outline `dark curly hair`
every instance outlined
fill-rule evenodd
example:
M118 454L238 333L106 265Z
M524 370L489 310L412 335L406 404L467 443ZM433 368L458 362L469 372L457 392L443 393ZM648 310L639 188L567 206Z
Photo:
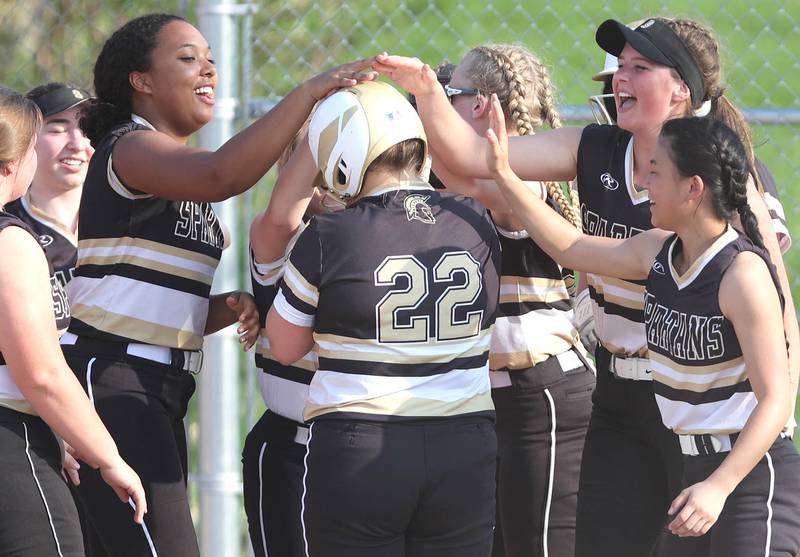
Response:
M114 32L104 45L97 59L94 69L94 86L96 93L96 98L85 105L81 112L80 126L94 147L115 126L129 120L132 110L132 89L129 82L129 74L134 71L149 71L151 64L151 52L156 47L158 34L165 25L173 21L186 21L178 15L156 13L142 16L130 21Z
M747 182L751 172L746 149L738 134L721 121L709 118L690 117L670 120L663 125L660 136L667 144L670 157L682 177L698 176L702 178L706 189L711 194L713 210L720 219L729 220L738 212L746 235L759 247L764 248L763 240L758 228L756 218L747 201Z

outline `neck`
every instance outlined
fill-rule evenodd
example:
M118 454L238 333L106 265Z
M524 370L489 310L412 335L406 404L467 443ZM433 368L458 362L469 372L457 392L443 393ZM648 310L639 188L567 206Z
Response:
M394 171L388 171L381 169L369 170L364 178L361 191L354 201L363 197L369 196L371 193L391 184L399 184L404 182L417 181L423 181L418 174L409 172L405 170L400 172Z
M728 226L728 222L715 218L707 217L705 218L693 218L683 226L675 230L681 240L682 250L678 261L673 262L680 273L685 272L695 261L699 259L718 238L724 234Z
M61 224L63 228L74 234L77 232L78 220L78 211L80 203L82 188L78 187L65 190L52 190L40 185L33 184L29 190L28 196L31 204L50 218Z
M185 133L172 127L168 120L161 115L150 102L145 100L133 103L133 113L143 118L159 131L171 137L182 144L186 144L191 133Z
M633 149L634 153L633 168L634 184L643 184L649 170L651 161L658 139L660 131L660 126L659 129L654 131L642 132L634 134L634 142Z

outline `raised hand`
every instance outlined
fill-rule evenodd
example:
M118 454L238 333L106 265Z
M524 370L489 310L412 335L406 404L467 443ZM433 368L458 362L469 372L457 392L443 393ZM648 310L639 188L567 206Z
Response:
M375 61L375 57L370 57L337 66L310 79L304 84L309 94L317 101L321 100L333 91L340 88L353 86L360 82L374 80L379 74L374 71L363 72L374 65Z
M488 146L486 150L486 161L490 172L496 176L501 174L510 170L508 159L508 137L505 122L505 117L500 103L496 94L492 94L490 99L489 126L486 135L488 142Z
M441 90L436 74L430 66L415 58L393 55L384 53L376 56L374 60L373 68L381 74L389 77L401 87L415 96L419 96Z

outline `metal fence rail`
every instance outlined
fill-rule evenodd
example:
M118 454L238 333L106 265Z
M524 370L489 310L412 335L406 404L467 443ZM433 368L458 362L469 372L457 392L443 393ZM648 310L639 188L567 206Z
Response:
M513 42L528 45L549 67L558 92L557 101L564 121L580 123L592 120L585 98L600 91L590 77L602 67L603 56L592 39L597 25L608 17L630 22L652 14L693 18L713 27L721 43L729 95L743 108L754 129L757 153L776 176L791 232L797 235L800 163L800 5L796 0L730 0L721 5L715 0L642 1L635 5L621 0L560 2L504 0L259 0L249 3L219 0L0 0L0 82L23 92L46 81L59 80L90 87L93 62L105 38L124 21L153 10L182 14L199 27L214 48L220 75L214 121L198 134L197 144L214 149L303 80L332 65L383 51L415 55L434 65L446 59L455 62L471 47L486 42ZM243 436L263 408L254 379L251 357L241 358L231 330L211 337L206 346L206 365L191 412L188 428L193 459L190 482L203 554L214 557L238 555L249 551L239 496L241 489L239 457ZM261 184L240 198L219 205L220 216L233 232L234 247L226 253L215 284L216 292L248 285L245 267L246 233L251 214L266 203L273 177L269 174ZM785 256L796 299L800 299L799 260L793 251Z

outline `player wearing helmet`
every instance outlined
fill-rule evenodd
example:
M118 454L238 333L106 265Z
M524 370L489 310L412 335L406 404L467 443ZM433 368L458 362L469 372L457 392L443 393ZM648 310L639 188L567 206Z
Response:
M386 83L365 83L333 94L317 108L309 127L309 146L331 196L348 207L344 211L315 217L298 240L285 271L284 282L267 317L267 334L274 358L286 365L297 360L317 343L319 367L311 382L304 416L311 424L306 453L302 518L308 556L378 557L392 555L489 556L494 518L496 442L488 370L488 353L499 288L499 241L485 208L460 195L438 192L423 180L427 144L420 120L406 99Z

